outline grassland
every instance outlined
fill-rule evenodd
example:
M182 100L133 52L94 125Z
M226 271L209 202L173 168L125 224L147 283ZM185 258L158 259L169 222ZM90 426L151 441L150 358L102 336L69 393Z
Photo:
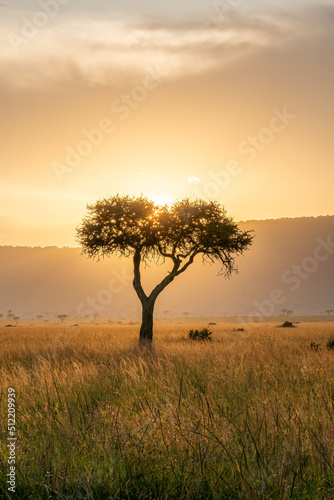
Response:
M334 499L334 353L324 346L334 330L331 323L313 324L308 322L293 329L276 328L274 324L245 326L243 332L236 332L237 325L214 326L213 342L205 344L192 343L186 340L187 330L201 325L160 325L156 327L154 349L150 354L137 347L138 326L30 327L0 328L1 440L1 469L0 486L1 498L35 499L278 499ZM8 451L6 447L7 429L6 401L8 387L14 388L17 395L17 461L16 494L8 494L6 480ZM316 350L310 348L311 342L322 345Z

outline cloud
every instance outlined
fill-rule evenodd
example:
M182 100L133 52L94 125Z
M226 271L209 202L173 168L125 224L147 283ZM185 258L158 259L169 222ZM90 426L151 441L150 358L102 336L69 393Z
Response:
M334 9L326 7L305 11L301 14L247 15L233 12L217 22L173 22L149 21L145 22L76 18L63 18L58 23L52 19L43 28L28 26L26 17L5 20L0 29L0 88L14 88L23 90L47 88L52 91L73 86L91 89L116 88L136 79L148 65L164 67L167 71L170 79L181 78L187 75L196 75L224 69L248 59L266 50L277 50L282 53L305 41L333 43L332 23Z
M190 184L194 182L196 183L201 182L201 179L195 176L188 176L187 179L188 179L188 183Z
M248 57L250 53L265 48L289 43L305 33L303 23L298 19L286 16L271 18L267 16L247 17L235 14L227 17L224 22L214 23L210 22L194 23L129 22L80 19L69 19L57 24L51 23L42 28L33 27L27 20L11 25L2 25L0 33L1 48L0 53L1 82L3 86L22 89L41 88L47 84L51 90L62 85L89 85L92 81L95 86L121 85L129 78L143 72L147 65L165 65L171 78L177 78L189 74L197 74L221 68L243 56Z

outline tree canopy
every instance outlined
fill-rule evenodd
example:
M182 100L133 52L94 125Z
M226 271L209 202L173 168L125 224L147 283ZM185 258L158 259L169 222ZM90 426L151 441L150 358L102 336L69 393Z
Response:
M221 273L228 276L235 270L235 256L241 254L251 243L253 237L249 231L241 231L231 217L227 217L225 209L216 202L199 200L192 201L188 199L177 201L172 205L161 206L142 196L138 198L128 196L120 197L119 195L98 201L92 205L88 205L89 214L85 217L82 224L77 231L77 238L85 253L90 257L102 257L117 254L128 257L139 251L142 260L163 258L170 258L178 268L178 274L184 271L193 261L196 255L200 254L207 260L221 262Z

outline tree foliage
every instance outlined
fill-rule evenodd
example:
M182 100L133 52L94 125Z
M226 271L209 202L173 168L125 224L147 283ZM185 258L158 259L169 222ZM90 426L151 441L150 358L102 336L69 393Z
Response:
M242 253L252 243L252 234L248 231L241 231L233 220L226 215L225 209L216 202L199 200L192 201L188 199L177 201L172 205L160 206L142 196L138 198L127 196L122 197L117 195L97 202L87 207L89 212L82 224L77 230L77 238L85 253L90 257L98 258L115 254L126 256L140 254L140 260L150 260L163 258L172 260L176 269L176 275L184 271L194 260L195 256L201 254L205 260L221 262L221 274L230 275L235 269L235 256Z

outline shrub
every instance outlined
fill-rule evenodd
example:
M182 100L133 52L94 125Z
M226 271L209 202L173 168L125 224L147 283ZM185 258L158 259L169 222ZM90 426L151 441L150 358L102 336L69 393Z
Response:
M317 351L318 351L318 350L321 345L322 344L316 344L315 342L311 342L310 347L312 350Z
M279 325L279 327L288 328L295 328L295 326L292 322L288 321L286 321L281 325Z
M189 333L189 339L192 340L204 342L205 341L210 341L212 340L211 336L213 332L209 331L208 328L205 328L201 330L190 330Z
M326 345L327 348L331 350L334 349L334 336L331 336Z

